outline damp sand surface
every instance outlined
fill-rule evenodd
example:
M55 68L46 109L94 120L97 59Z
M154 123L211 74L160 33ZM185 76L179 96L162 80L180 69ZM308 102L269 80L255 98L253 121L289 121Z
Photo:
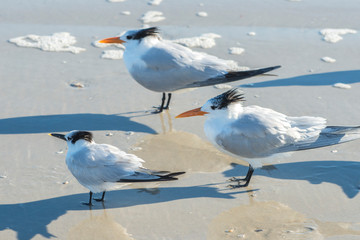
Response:
M81 0L45 1L5 0L0 2L0 49L1 53L0 64L1 111L0 116L0 211L0 239L134 239L138 240L157 239L306 239L351 240L359 239L360 207L360 154L357 141L331 147L299 152L255 171L249 187L242 189L228 189L230 177L244 177L248 168L247 162L229 156L215 148L207 140L203 131L204 117L174 119L176 115L204 104L206 100L223 92L232 87L241 87L246 100L243 104L267 107L291 116L318 116L327 118L329 125L360 125L360 110L359 97L360 87L359 54L360 6L356 0L342 1L266 1L179 1ZM159 27L163 38L172 41L182 39L182 43L192 49L229 60L235 66L245 66L251 69L280 65L280 69L266 75L214 87L174 93L170 109L161 114L152 114L153 106L160 104L161 94L147 90L135 82L128 72L121 57L122 45L103 46L96 43L99 39L118 36L126 30L142 28L145 24ZM81 204L89 199L88 190L79 184L66 167L65 160L67 149L65 142L51 137L47 133L66 133L75 129L92 131L96 142L110 144L145 159L144 166L152 169L187 172L178 181L123 185L120 189L107 192L104 204L95 202L91 209ZM240 55L228 54L231 47L240 47L246 50ZM321 60L325 55L337 60L331 63ZM148 11L156 11L148 19L141 19ZM197 16L199 12L207 13L206 17Z

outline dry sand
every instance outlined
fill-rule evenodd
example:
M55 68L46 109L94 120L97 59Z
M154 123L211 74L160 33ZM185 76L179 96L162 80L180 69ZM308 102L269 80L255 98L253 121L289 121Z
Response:
M360 6L356 0L344 2L334 0L300 1L251 1L239 0L185 1L165 0L158 5L151 5L145 0L109 1L104 0L48 1L2 0L0 4L0 87L1 91L0 144L0 239L134 239L138 240L161 239L360 239L360 160L359 141L315 150L296 153L282 162L256 170L249 188L232 190L227 188L229 177L245 175L247 168L245 163L221 153L206 140L203 131L204 118L174 119L176 114L202 105L206 100L224 91L220 88L208 87L174 95L170 111L157 115L150 114L151 107L160 103L160 94L149 91L138 85L128 73L122 60L112 60L100 58L104 49L91 45L95 40L114 36L126 30L140 28L143 23L139 20L143 14L150 11L161 11L165 19L154 24L160 27L164 38L173 40L213 33L220 35L213 48L194 48L201 51L238 62L239 66L254 68L281 64L282 68L273 72L279 76L258 77L230 84L242 87L247 100L244 104L268 107L289 115L311 115L326 117L329 125L360 125L360 106L359 33L341 35L342 40L334 43L325 41L319 31L325 29L360 29ZM156 184L143 184L129 185L119 190L108 192L104 205L98 203L90 210L79 202L88 200L88 191L72 177L65 164L66 144L48 136L50 132L67 132L74 129L93 131L97 142L111 144L138 155L146 160L145 167L166 170L183 170L188 172L179 181ZM77 54L66 52L52 52L16 46L7 40L26 35L49 36L64 31L76 38L75 47L87 49ZM238 46L247 50L240 55L229 55L228 48ZM352 87L343 89L332 87L338 82ZM330 64L320 59L329 56L337 61ZM197 12L206 12L208 17L198 17ZM105 50L120 50L111 46ZM123 15L124 10L132 15Z

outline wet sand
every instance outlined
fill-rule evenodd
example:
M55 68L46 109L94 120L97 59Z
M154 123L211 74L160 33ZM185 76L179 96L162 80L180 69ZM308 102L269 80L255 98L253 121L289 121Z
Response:
M326 117L329 125L360 125L360 106L359 33L342 35L342 40L332 43L323 40L320 30L331 28L360 30L359 4L354 0L344 3L336 1L237 1L233 0L193 1L164 0L157 6L141 0L117 2L91 0L51 2L41 1L5 0L0 2L0 73L1 105L0 128L0 158L0 239L177 239L359 239L360 235L360 176L360 162L359 141L320 149L295 153L290 157L256 170L249 187L242 189L229 189L227 180L234 176L243 176L247 170L247 163L222 153L208 142L203 131L204 118L174 119L177 114L202 105L208 99L226 90L212 87L201 88L193 91L174 94L170 110L158 115L151 114L152 107L160 103L161 94L149 91L137 84L128 73L122 60L102 59L103 50L120 50L115 47L99 48L92 45L95 40L114 36L126 30L140 28L144 24L139 20L147 11L161 11L165 19L148 25L159 26L163 37L171 40L196 37L210 32L222 36L215 39L215 47L193 49L235 61L241 66L253 68L282 65L272 76L257 77L229 84L242 88L245 93L246 105L261 105L292 116L308 115ZM93 131L96 142L111 144L141 157L146 161L145 166L153 169L188 172L179 181L145 184L131 184L107 193L105 204L98 203L91 209L80 204L88 199L88 191L75 180L65 165L66 144L47 135L51 132L65 133L75 129ZM54 52L16 46L9 39L28 35L49 36L66 31L76 38L75 46L86 50L78 53ZM246 50L239 55L229 53L229 49L234 47ZM334 87L339 82L352 88ZM323 61L324 56L337 61Z

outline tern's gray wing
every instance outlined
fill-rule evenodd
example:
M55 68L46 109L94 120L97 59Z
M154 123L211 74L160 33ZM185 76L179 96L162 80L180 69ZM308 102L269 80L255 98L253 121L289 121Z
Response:
M179 45L172 43L151 47L141 58L141 59L146 67L138 66L133 66L130 72L134 79L147 88L154 91L166 92L173 91L184 88L188 88L188 86L195 82L202 82L215 77L226 74L232 69L228 65L228 61L220 59L216 57L194 51Z
M230 126L221 132L215 139L216 143L226 150L236 155L248 158L260 158L269 156L280 152L295 151L297 147L304 143L308 144L315 142L321 132L325 127L325 119L317 117L289 117L273 110L256 106L249 106L244 109L238 120L233 122Z

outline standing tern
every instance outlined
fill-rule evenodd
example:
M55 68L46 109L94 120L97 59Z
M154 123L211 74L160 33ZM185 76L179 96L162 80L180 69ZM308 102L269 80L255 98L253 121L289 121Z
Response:
M50 135L66 141L68 145L68 151L66 157L66 163L70 171L79 183L90 190L90 195L89 202L83 204L91 206L93 193L102 192L102 198L93 200L100 201L104 201L105 193L108 190L114 189L118 183L145 182L178 180L175 176L183 174L186 172L178 172L170 173L166 171L156 171L144 168L141 163L145 161L132 154L128 154L114 146L106 144L96 144L93 139L92 132L74 130L65 135L56 133L51 133Z
M232 178L231 181L236 181L238 184L231 187L246 187L249 183L255 168L261 167L263 163L273 160L272 155L294 151L312 149L341 143L354 140L360 138L360 126L353 127L347 126L326 126L326 119L319 117L304 116L300 117L291 117L267 108L263 108L258 106L242 106L243 96L238 89L232 89L207 101L201 108L197 108L180 114L175 118L208 115L204 125L204 130L207 137L213 144L228 153L237 157L241 157L249 163L249 168L245 178L241 179ZM240 185L241 180L246 182Z
M104 39L99 41L101 43L116 43L125 45L123 57L125 64L132 77L140 84L144 87L150 90L163 93L161 105L158 112L162 112L163 109L168 109L171 97L171 92L182 89L207 86L235 81L265 73L281 67L277 66L245 71L240 71L234 67L234 63L228 60L224 60L208 54L193 51L188 48L178 44L161 38L156 27L143 29L126 31L122 36ZM168 99L165 106L166 92L168 92Z

